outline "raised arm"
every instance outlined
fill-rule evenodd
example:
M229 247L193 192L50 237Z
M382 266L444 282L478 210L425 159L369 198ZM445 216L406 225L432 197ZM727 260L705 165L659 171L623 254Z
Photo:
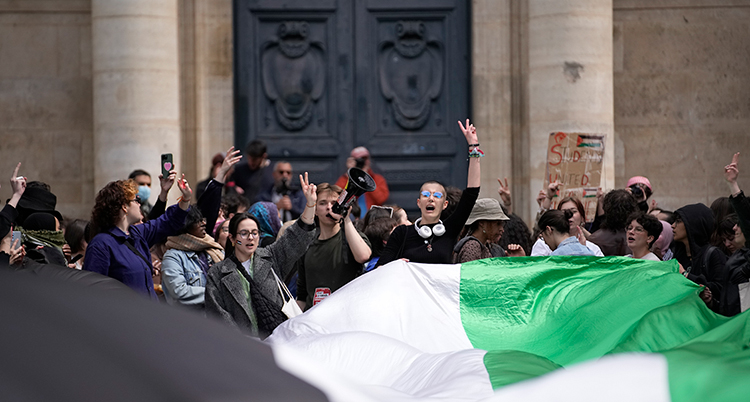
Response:
M159 175L160 189L160 193L157 200L154 204L148 216L148 220L154 220L158 218L164 214L166 210L166 206L168 194L174 183L176 176L176 171L172 170L166 178L161 174Z
M198 199L197 204L206 220L206 227L212 230L218 217L221 203L222 192L224 185L224 181L231 168L240 160L241 156L238 156L240 150L234 150L234 147L230 147L227 151L226 156L219 170L214 178L209 182L204 191Z
M317 186L309 182L307 171L304 176L300 175L301 188L307 200L306 208L296 223L288 228L284 234L278 240L265 248L272 256L274 262L273 267L279 276L283 278L293 267L295 262L304 255L310 243L314 238L314 212L317 199Z
M512 213L512 200L511 193L507 177L504 178L505 182L504 182L499 178L497 178L499 185L498 189L498 193L503 203L509 214Z
M471 124L469 119L466 119L466 126L464 126L460 120L458 123L469 147L469 164L467 182L467 188L471 188L480 187L481 179L480 174L480 157L485 154L479 149L479 143L475 127Z
M26 177L18 176L21 163L19 162L16 167L10 180L11 188L13 192L12 196L8 204L15 208L21 197L25 191L26 187Z
M741 191L737 182L737 180L739 173L738 164L738 160L740 153L738 152L733 155L732 162L725 166L724 170L725 178L730 189L730 194L733 196L737 196Z
M223 184L225 181L228 174L231 169L242 157L239 150L235 150L233 145L226 152L226 156L219 170L213 180Z

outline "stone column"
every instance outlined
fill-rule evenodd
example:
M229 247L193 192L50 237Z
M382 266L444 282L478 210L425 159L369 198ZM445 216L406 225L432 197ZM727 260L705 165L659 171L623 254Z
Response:
M172 153L178 173L183 170L181 155L177 0L92 0L92 9L94 136L94 180L96 192L109 181L125 178L133 170L139 168L148 171L152 177L152 203L159 193L158 176L160 172L160 153ZM172 193L178 192L176 185Z
M524 134L528 141L528 180L530 186L526 195L526 202L529 207L526 218L530 221L538 208L535 201L536 194L542 189L546 166L546 151L549 132L560 131L605 134L605 155L601 187L614 188L614 145L613 68L613 31L612 0L528 0L528 132Z
M234 141L232 39L232 0L181 0L178 5L180 25L179 29L181 105L182 156L186 162L186 176L191 183L200 181L206 178L211 166L210 161L217 152L224 151L232 145Z
M512 188L517 188L513 175L512 167L511 106L510 96L511 70L511 42L510 38L511 26L510 0L472 0L472 108L473 122L477 128L482 150L488 155L481 160L482 167L481 196L499 199L497 178L508 177Z

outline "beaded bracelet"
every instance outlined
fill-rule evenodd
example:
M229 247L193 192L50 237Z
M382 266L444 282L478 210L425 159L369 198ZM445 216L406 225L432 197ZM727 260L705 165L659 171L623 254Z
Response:
M478 148L476 147L469 152L468 156L470 157L474 157L478 158L480 157L484 157L485 153Z

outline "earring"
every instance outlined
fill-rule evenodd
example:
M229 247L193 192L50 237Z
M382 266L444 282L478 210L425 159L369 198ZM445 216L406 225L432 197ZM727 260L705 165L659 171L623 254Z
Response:
M486 230L484 229L483 228L483 233L486 234Z

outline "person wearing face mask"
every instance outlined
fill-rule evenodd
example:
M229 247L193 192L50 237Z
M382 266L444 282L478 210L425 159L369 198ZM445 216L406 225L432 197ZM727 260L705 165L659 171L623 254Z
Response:
M468 144L469 165L468 170L467 187L463 192L454 212L442 222L441 213L448 205L445 186L437 181L427 181L422 185L417 202L421 212L421 217L416 220L412 226L398 226L392 233L377 265L383 265L397 259L403 259L411 262L448 264L452 262L453 252L457 239L467 220L478 197L480 182L480 158L485 155L480 149L475 127L466 119L466 127L459 121L458 123Z
M160 192L156 202L152 205L150 202L152 180L150 174L144 170L140 169L136 169L129 175L128 179L133 179L137 186L137 194L140 200L141 209L143 217L143 221L153 220L158 218L165 212L168 193L174 183L174 179L170 180L171 175L166 178L159 174L160 188Z
M524 256L523 249L516 245L509 245L510 250L506 251L496 244L502 236L505 222L509 220L503 211L498 201L491 198L483 198L477 200L464 228L463 235L454 248L454 263L462 263L475 260L494 257L501 257L507 254L514 256ZM521 253L516 255L520 248Z
M83 270L96 272L120 281L132 289L153 299L157 299L152 277L153 267L149 251L153 245L164 241L169 236L177 234L182 227L192 198L192 191L184 177L177 182L182 195L178 204L171 207L159 218L139 225L142 218L136 182L132 180L121 180L110 182L98 192L92 212L90 232L94 236L86 249ZM173 170L168 179L174 182L176 174Z
M217 317L229 324L254 337L266 338L286 317L280 308L288 301L282 298L277 282L277 278L284 278L303 254L314 237L314 218L317 199L316 185L309 183L306 172L304 180L300 175L301 186L306 198L306 208L298 220L285 231L284 235L267 247L258 247L261 240L259 223L254 216L246 212L236 214L230 219L225 259L208 270L205 294L205 307L206 313Z
M586 232L583 226L586 220L585 214L585 210L581 201L574 197L567 197L562 199L558 205L557 209L563 211L567 210L571 212L572 216L569 222L570 228L570 234L577 237L585 236ZM531 256L546 256L551 255L552 251L543 239L539 237L532 247ZM595 256L603 257L604 255L599 246L592 242L585 240L585 246L590 249Z

